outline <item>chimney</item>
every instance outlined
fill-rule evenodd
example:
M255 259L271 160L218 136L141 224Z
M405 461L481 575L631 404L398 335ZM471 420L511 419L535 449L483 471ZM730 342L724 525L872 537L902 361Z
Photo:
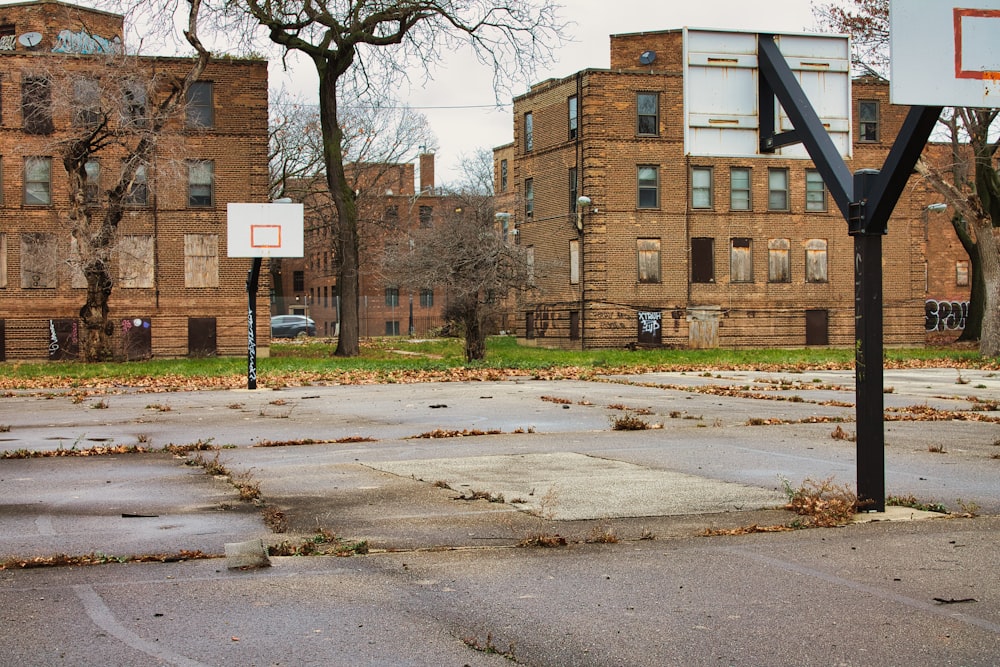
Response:
M433 193L435 184L434 173L434 153L421 153L419 157L420 183L420 189L422 193Z

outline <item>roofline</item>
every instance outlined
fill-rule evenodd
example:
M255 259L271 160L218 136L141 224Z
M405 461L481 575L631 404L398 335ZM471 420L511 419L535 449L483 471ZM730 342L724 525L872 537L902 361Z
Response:
M87 12L124 19L124 15L109 11L57 0L28 0L26 1L0 5L0 10L9 8L33 6L49 4L62 6Z

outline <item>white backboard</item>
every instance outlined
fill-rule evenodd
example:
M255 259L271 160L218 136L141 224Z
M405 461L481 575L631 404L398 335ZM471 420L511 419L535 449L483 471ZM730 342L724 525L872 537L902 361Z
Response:
M304 257L304 209L302 204L290 203L229 203L227 211L228 245L227 257Z
M891 96L893 104L937 106L1000 107L1000 0L890 0Z
M759 156L759 116L757 50L757 33L688 28L684 30L685 146L687 154L706 156ZM850 57L848 40L845 35L799 34L776 34L776 43L843 157L850 157L851 147ZM809 158L803 144L780 147L772 155L776 157ZM780 133L794 129L786 115L776 103L775 127Z

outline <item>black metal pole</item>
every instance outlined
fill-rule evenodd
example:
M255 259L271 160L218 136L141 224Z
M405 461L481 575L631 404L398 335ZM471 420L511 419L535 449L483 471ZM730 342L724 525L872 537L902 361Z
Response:
M872 226L861 224L854 234L855 306L855 344L856 418L857 488L859 511L885 512L885 479L883 401L883 323L882 300L882 238L884 231L880 224ZM860 203L862 221L865 216L865 203L879 172L874 170L861 170L854 175L854 189Z
M246 285L248 296L248 365L247 386L248 390L255 390L257 386L256 343L256 325L257 321L256 302L262 258L256 257L252 259L251 267L248 273Z

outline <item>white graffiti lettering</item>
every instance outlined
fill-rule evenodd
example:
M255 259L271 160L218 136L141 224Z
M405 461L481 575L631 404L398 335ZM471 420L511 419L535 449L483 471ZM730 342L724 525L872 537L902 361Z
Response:
M60 349L58 338L53 320L50 320L49 324L50 332L50 337L49 352L50 356L54 355Z
M969 310L969 302L965 302L927 299L925 303L925 328L926 332L939 331L964 330Z
M7 35L0 37L0 50L8 51L12 51L16 49L16 39L14 35Z
M661 312L639 312L639 321L642 334L654 334L661 329Z
M101 54L119 54L123 52L121 38L117 36L110 39L90 34L82 30L75 33L65 28L57 34L56 44L51 51L58 53Z

